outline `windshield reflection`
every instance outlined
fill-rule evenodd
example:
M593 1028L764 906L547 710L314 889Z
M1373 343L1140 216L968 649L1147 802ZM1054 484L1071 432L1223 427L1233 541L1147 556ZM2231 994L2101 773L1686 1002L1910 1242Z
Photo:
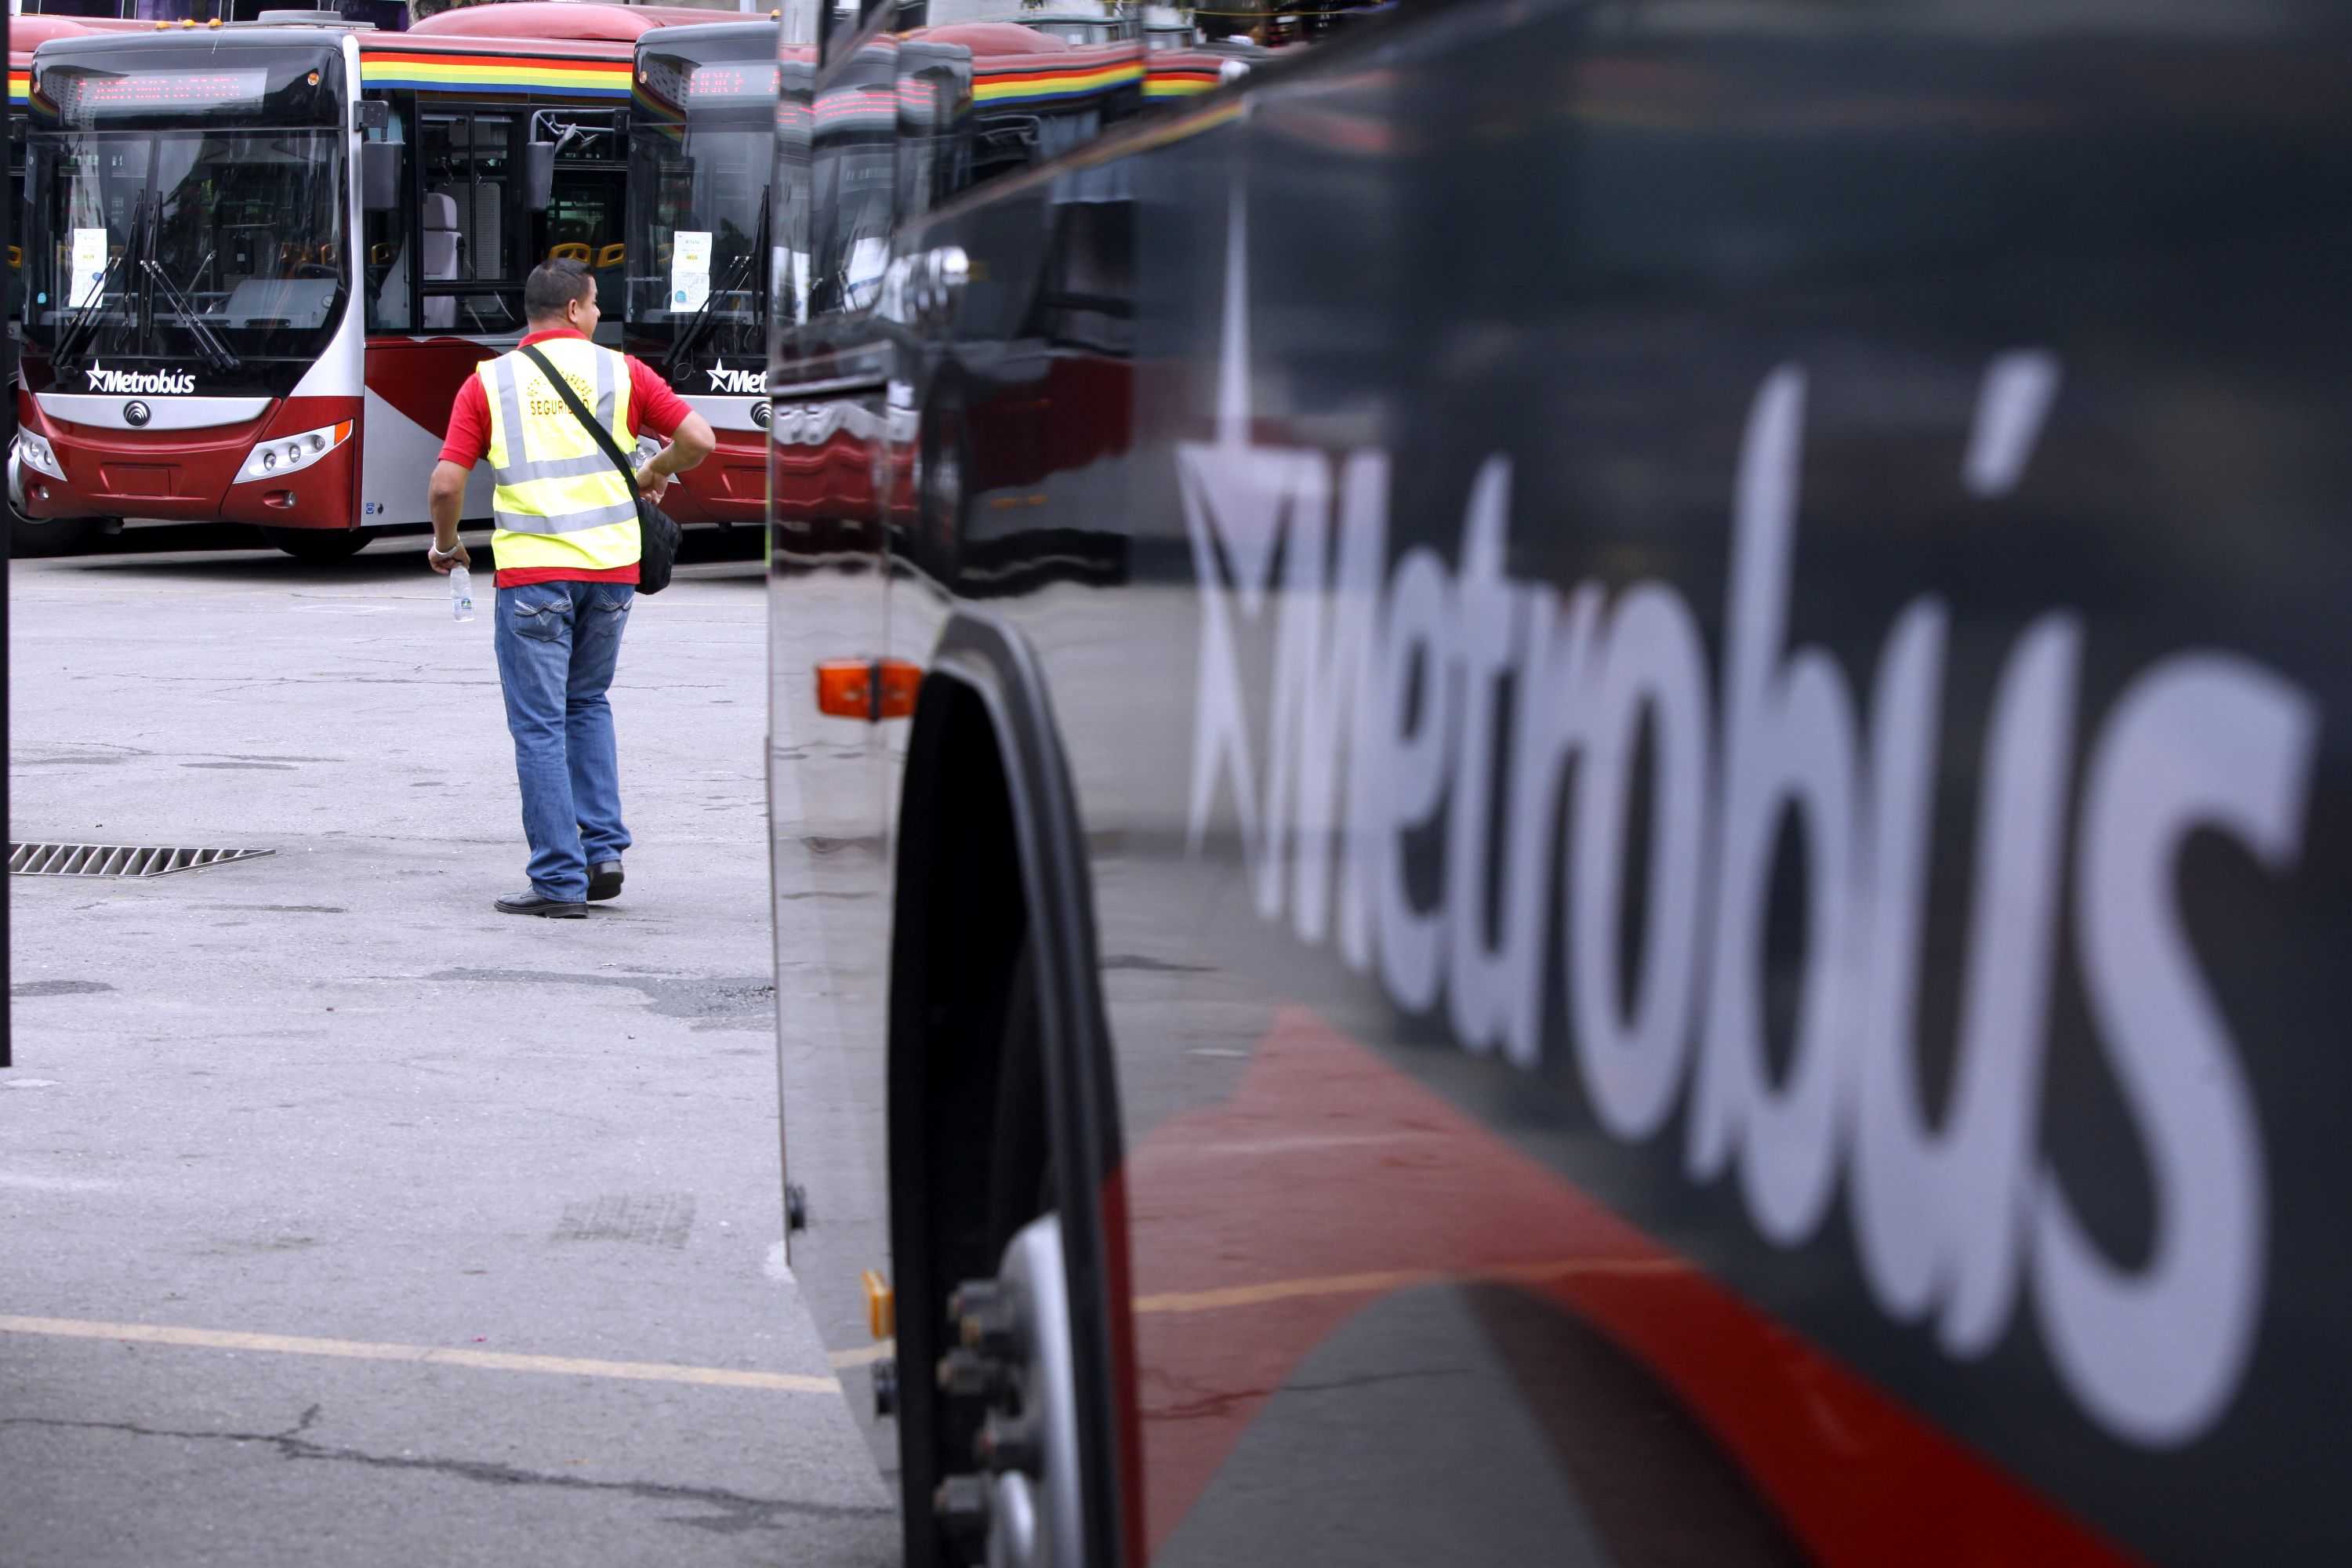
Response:
M630 177L629 315L632 333L668 348L672 381L690 374L696 365L718 365L733 359L751 376L762 371L765 358L769 188L774 147L772 111L763 101L758 124L641 123L634 132ZM697 390L756 391L729 384Z
M342 137L331 132L206 130L194 132L41 132L31 137L25 332L65 368L104 355L190 361L226 373L247 359L314 358L334 331L345 302Z

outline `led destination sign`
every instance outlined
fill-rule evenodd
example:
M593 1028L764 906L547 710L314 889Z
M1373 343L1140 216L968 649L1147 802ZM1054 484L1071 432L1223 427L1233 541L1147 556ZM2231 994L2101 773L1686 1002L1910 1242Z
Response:
M688 102L716 99L744 99L774 100L778 91L777 64L772 61L697 65L688 79Z
M657 107L674 108L682 104L713 104L772 103L778 93L777 66L772 59L702 63L674 57L653 57L641 62L638 78L643 93Z
M112 76L52 72L45 83L68 123L86 124L101 118L177 110L204 111L260 104L268 89L268 71L257 68L148 72Z

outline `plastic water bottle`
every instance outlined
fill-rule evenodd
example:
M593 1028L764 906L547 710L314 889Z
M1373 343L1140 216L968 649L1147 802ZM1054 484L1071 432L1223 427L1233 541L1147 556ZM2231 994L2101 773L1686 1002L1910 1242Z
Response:
M460 622L469 621L474 618L474 609L470 585L470 574L465 564L452 566L448 575L454 620Z

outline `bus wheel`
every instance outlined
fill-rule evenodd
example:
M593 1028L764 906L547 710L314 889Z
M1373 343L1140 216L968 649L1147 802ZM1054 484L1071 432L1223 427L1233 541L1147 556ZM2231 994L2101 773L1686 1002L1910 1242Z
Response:
M982 1559L992 1568L1045 1568L1078 1562L1085 1549L1080 1484L1077 1369L1059 1216L1049 1213L1024 1226L1007 1247L995 1278L962 1283L950 1299L950 1340L957 1345L941 1366L940 1384L954 1392L986 1390L986 1410L971 1451L980 1469L945 1477L931 1502L944 1534L986 1544Z
M9 519L9 553L12 558L54 557L76 553L86 548L99 534L98 518L28 519L12 510Z
M264 526L259 531L267 543L301 561L329 561L347 558L365 548L376 537L373 529L289 529Z
M1043 1568L1084 1561L1085 1548L1080 1483L1079 1378L1061 1223L1055 1207L1055 1177L1045 1102L1044 1051L1034 958L1025 946L1015 963L1006 1010L989 1182L989 1230L998 1249L995 1275L961 1283L946 1301L947 1352L936 1371L937 1385L957 1409L940 1424L951 1452L940 1455L942 1480L928 1502L952 1559L1006 1568Z

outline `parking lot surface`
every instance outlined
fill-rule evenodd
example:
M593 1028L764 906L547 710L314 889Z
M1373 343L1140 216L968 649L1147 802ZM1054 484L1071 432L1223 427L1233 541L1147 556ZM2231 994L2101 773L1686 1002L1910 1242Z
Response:
M16 1067L0 1079L0 1555L12 1568L122 1563L884 1563L896 1542L878 1481L782 1262L768 871L762 854L763 612L758 563L702 540L670 591L634 610L614 695L633 849L625 895L582 923L499 916L490 901L524 886L517 796L492 658L487 570L474 622L457 625L415 539L325 566L258 552L125 553L14 564L11 838L269 849L268 858L143 880L13 879Z

